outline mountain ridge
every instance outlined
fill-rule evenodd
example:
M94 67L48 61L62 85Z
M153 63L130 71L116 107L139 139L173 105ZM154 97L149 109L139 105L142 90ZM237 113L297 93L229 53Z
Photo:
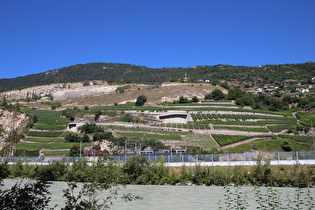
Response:
M283 82L290 79L301 80L307 80L315 76L315 62L310 62L299 64L289 64L269 65L252 67L224 65L220 64L212 66L176 67L170 68L150 68L145 66L141 66L128 64L98 62L98 63L77 64L36 74L32 74L24 76L8 79L0 79L0 92L34 86L55 83L82 82L83 81L98 80L111 81L126 83L139 83L150 84L167 82L172 79L179 81L183 80L185 74L188 74L188 78L190 82L198 82L198 80L221 81L228 81L236 83L246 83L252 85L254 84Z

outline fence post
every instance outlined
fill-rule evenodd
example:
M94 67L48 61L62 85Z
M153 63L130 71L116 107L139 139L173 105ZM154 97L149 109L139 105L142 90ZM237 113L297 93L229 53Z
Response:
M298 162L299 160L298 151L296 151L296 158Z
M245 153L246 152L243 153L244 165L245 165L246 160Z
M213 154L211 154L212 158L212 164L213 162Z
M278 151L278 166L280 163L280 153Z
M198 164L198 154L196 155L197 159L196 157L197 161L197 166Z

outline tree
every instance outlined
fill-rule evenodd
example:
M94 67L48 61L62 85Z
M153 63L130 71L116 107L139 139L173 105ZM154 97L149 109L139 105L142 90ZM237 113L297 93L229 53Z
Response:
M126 114L120 117L120 120L124 122L133 122L134 120L132 115L128 113L129 114Z
M235 100L241 97L245 94L240 88L236 87L231 89L230 89L228 94L227 95L227 99L230 100Z
M73 145L70 149L69 156L72 157L76 157L80 156L80 146L77 144Z
M95 116L94 120L97 121L98 121L98 120L101 115L102 114L100 110L98 110L95 112Z
M147 100L146 96L142 95L138 97L135 103L135 106L143 106L147 101Z
M144 169L144 168L149 166L149 162L147 158L143 156L137 155L133 155L135 156L131 156L126 162L123 167L123 171L129 176L129 181L131 182L136 180L138 176L139 176L143 173Z
M79 141L79 137L77 133L69 132L65 135L65 141L68 142L78 142Z
M39 181L29 180L30 181L21 180L9 189L6 189L2 191L0 189L0 203L1 209L5 210L16 209L46 209L51 198L48 195L51 193L47 190L50 186L48 182L37 180Z
M118 199L118 192L120 189L117 183L117 177L119 176L117 173L116 167L111 161L106 163L104 158L100 158L98 161L93 163L91 172L88 180L83 180L82 186L79 187L75 181L78 173L77 169L81 170L83 168L87 167L87 163L86 160L80 160L74 163L72 169L68 174L68 188L63 191L66 199L65 206L62 210L69 210L100 209L110 209L110 207L113 203L114 200ZM131 201L139 199L143 199L130 193L126 193L120 198L126 201ZM108 193L105 197L101 197L100 194L108 189Z
M204 96L206 97L203 99L207 100L211 100L212 98L212 94L210 93Z
M86 123L80 127L80 132L83 133L89 134L97 132L101 132L105 130L103 129L99 126L94 123Z
M186 98L185 98L182 96L180 96L179 101L179 103L190 103L191 101Z
M217 89L216 89L214 90L213 90L211 94L213 99L216 100L221 100L225 99L225 95L224 94L221 90Z
M192 98L192 102L196 103L199 102L199 98L198 100L197 96L195 96Z
M90 140L88 135L86 134L84 134L81 138L80 136L80 141L85 142L89 142L89 140Z

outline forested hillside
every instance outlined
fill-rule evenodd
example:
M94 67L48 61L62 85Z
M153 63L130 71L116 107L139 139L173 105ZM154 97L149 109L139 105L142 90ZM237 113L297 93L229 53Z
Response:
M306 62L308 63L298 64L268 65L256 67L236 66L227 65L203 66L198 66L186 68L150 68L143 66L139 66L127 64L103 63L96 63L80 64L49 71L43 73L24 76L11 79L0 79L0 91L3 91L53 83L61 83L92 80L102 80L129 83L162 83L170 80L177 81L183 80L185 74L188 74L188 82L196 82L201 79L203 80L218 81L222 80L251 85L262 85L268 83L274 84L283 82L286 80L297 80L306 82L311 80L315 75L315 66L314 62Z

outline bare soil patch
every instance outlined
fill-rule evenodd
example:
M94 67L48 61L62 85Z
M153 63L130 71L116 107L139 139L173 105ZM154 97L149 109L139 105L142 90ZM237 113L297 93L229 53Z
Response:
M166 83L159 86L134 86L130 89L126 89L124 93L116 93L112 87L112 91L104 92L103 93L99 92L97 94L93 94L93 91L86 91L83 96L81 93L78 97L73 97L68 99L64 99L60 100L63 107L84 106L103 106L114 105L115 102L119 104L129 102L135 102L138 96L143 95L147 96L147 101L146 105L152 106L157 105L163 102L167 101L172 102L175 100L179 100L179 97L182 96L190 99L196 95L200 100L203 100L205 95L212 92L216 88L226 92L224 88L218 86L214 86L210 84L200 84L178 83Z

